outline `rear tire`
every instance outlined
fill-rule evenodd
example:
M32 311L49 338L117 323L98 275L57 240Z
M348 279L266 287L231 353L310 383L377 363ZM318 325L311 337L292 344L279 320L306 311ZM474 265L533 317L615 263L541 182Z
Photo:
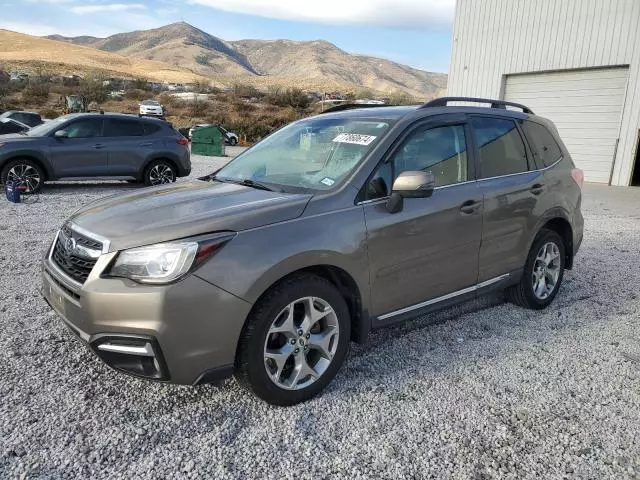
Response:
M542 229L534 241L527 258L522 278L519 283L505 290L506 299L510 302L525 308L540 310L546 308L553 300L557 294L563 278L565 263L565 245L560 235L552 230Z
M170 162L163 160L155 160L150 163L145 170L144 177L144 183L148 186L155 186L175 182L177 175L175 166Z
M337 374L347 354L350 340L350 316L346 302L338 290L328 281L315 275L295 274L280 282L264 295L254 307L247 320L238 347L234 373L239 383L259 397L272 405L287 406L308 400L323 390Z
M40 191L45 180L45 174L40 166L34 161L27 159L17 159L7 163L1 171L0 175L3 185L8 181L17 182L28 188L23 192L30 195Z

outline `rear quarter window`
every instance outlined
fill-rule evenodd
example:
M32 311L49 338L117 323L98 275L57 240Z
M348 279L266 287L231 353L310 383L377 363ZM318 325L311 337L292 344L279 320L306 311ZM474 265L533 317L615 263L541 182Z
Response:
M563 155L561 150L554 137L545 126L531 121L523 121L523 128L532 148L536 162L539 166L549 167L558 161Z
M162 130L162 126L156 123L145 122L143 123L144 129L144 134L147 135L152 135L157 133L161 131Z

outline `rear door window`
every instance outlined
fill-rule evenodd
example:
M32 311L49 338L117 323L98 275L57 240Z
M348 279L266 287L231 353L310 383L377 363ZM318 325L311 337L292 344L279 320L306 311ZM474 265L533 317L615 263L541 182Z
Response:
M119 137L140 136L144 136L144 130L141 122L136 120L118 119L109 119L105 131L105 137Z
M517 128L516 123L512 120L493 117L485 117L475 116L471 121L474 129L480 157L480 178L489 178L525 172L529 170L525 144Z
M545 126L531 121L524 121L523 126L525 133L528 138L534 154L537 163L539 167L548 167L556 163L563 155L561 149L553 136Z

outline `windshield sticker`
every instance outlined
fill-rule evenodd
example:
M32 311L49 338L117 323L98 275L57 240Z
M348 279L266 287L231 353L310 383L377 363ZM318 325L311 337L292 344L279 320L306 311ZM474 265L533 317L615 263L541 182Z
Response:
M332 186L335 182L335 180L329 177L325 177L319 182L321 183L328 186Z
M333 139L333 142L352 144L367 146L371 144L377 137L375 136L361 134L347 133L342 133Z

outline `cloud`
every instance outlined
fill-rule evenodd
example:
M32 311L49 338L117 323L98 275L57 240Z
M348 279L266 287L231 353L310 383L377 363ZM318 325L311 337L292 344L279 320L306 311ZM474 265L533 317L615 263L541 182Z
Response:
M75 14L87 14L109 12L138 11L147 9L146 5L140 4L139 3L129 4L115 3L117 4L99 4L89 5L73 6L68 9Z
M227 11L278 19L306 21L329 24L360 24L397 27L425 27L452 24L456 0L187 0L192 4L197 4Z

